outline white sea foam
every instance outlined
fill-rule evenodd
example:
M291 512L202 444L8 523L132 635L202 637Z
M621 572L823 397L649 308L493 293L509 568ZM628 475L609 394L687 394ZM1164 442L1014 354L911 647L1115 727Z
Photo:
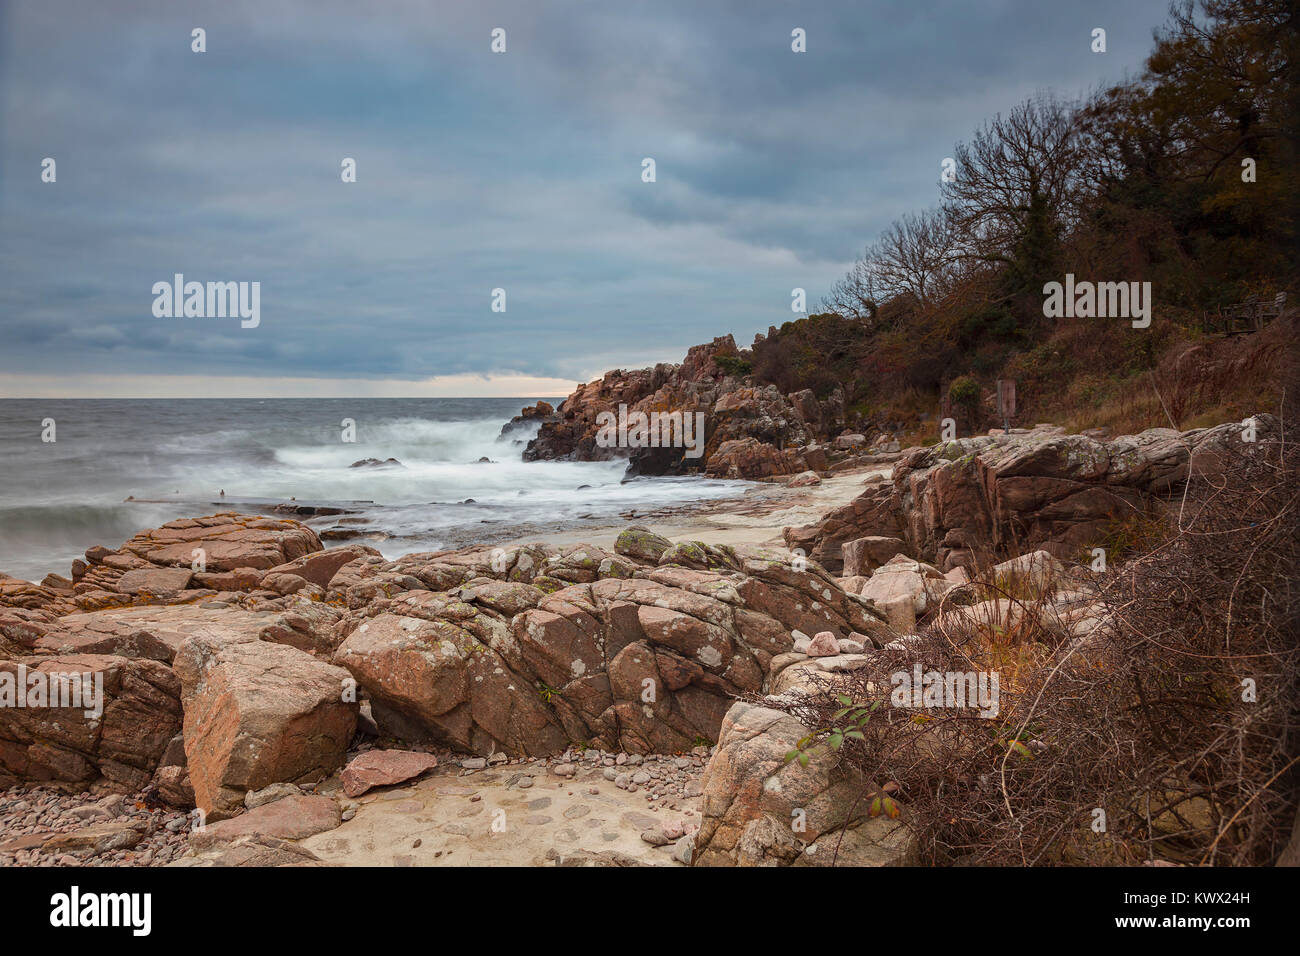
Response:
M640 479L622 483L626 462L523 462L520 452L537 427L529 424L500 439L501 427L527 400L336 400L294 401L0 401L0 459L6 463L0 489L0 571L37 580L50 570L67 575L70 561L92 544L116 546L137 531L173 518L244 506L239 501L374 502L362 508L373 543L387 554L499 540L542 527L620 520L619 515L742 493L745 483L696 479ZM46 416L58 420L58 443L41 444L38 424ZM355 460L391 458L401 467L350 467ZM357 442L342 442L342 419L355 419Z

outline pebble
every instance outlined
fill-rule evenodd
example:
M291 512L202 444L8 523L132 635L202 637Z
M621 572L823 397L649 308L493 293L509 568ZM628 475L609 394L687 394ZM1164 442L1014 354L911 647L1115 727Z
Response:
M0 792L0 843L46 833L66 833L87 826L140 820L148 823L143 839L131 850L110 851L98 854L64 852L57 855L41 852L39 845L0 853L0 866L137 866L166 864L188 850L188 819L186 813L162 805L154 809L144 809L145 790L128 794L106 793L98 786L95 792L68 793L40 785L17 785Z
M148 825L143 839L134 848L93 855L89 853L43 853L37 845L0 851L0 866L163 866L190 852L188 841L192 820L187 812L158 805L147 790L127 794L105 793L105 786L97 784L91 792L67 793L41 785L17 785L0 791L0 843L43 833L64 833L92 824L145 820ZM485 758L445 754L446 765L468 773L501 765L518 765L531 775L543 770L560 779L555 786L571 795L579 793L600 797L599 781L607 781L629 793L641 793L646 807L637 813L647 821L631 832L659 831L655 845L672 846L674 858L689 860L698 823L684 823L684 818L700 818L694 809L678 807L679 798L701 796L700 772L716 747L693 748L688 755L648 755L608 752L592 748L570 749L562 759L529 757L512 759L495 753ZM564 819L612 844L623 835L607 829L609 823L592 813L596 804L572 803L563 808ZM554 804L549 796L529 801L525 824L539 827L553 822L553 816L540 812ZM482 795L464 786L468 800L462 816L479 815L485 806ZM301 789L308 792L332 792L338 788L334 777ZM340 801L342 821L354 820L360 806L354 801ZM535 785L536 777L513 773L511 786L527 790ZM570 828L558 832L556 838L572 843L578 832ZM446 824L442 829L449 833L469 833L465 824ZM667 823L649 826L662 812L674 814ZM412 836L411 850L421 847L423 841ZM406 796L397 789L392 797Z

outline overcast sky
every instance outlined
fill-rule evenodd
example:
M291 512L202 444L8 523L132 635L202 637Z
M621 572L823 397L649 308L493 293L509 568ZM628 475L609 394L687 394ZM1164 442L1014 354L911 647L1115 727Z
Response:
M1167 10L1164 0L881 2L517 2L0 0L0 396L559 395L609 369L680 360L689 346L729 332L745 347L757 332L790 319L791 288L806 288L811 308L891 218L937 203L940 162L986 118L1040 91L1072 96L1137 73ZM188 280L261 282L261 325L242 329L237 319L154 317L152 285L180 273ZM1093 28L1107 30L1107 53L1090 52ZM357 183L340 181L343 158L357 160ZM642 183L642 158L655 158L657 182ZM807 53L791 52L793 28L806 30ZM43 158L56 159L57 182L41 182ZM206 30L206 53L191 52L193 27ZM505 288L507 312L491 311L492 289ZM506 53L491 52L491 31L506 30Z

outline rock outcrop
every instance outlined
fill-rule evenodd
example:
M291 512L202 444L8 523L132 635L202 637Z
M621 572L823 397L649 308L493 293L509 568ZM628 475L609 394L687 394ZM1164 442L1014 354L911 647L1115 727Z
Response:
M599 380L580 386L554 414L540 415L527 409L505 428L512 431L530 422L541 421L540 428L523 453L525 460L559 459L594 460L628 458L628 475L662 475L706 470L709 475L748 479L762 479L826 467L825 451L807 456L800 452L842 422L842 398L820 403L810 389L784 396L774 385L755 385L743 376L729 373L727 359L738 359L739 352L731 335L691 348L681 365L661 364L648 369L611 371ZM597 441L601 413L618 414L622 405L628 413L704 415L701 455L687 458L682 447L602 447Z
M993 556L1039 548L1063 558L1077 558L1082 551L1100 544L1112 521L1159 509L1182 485L1192 467L1203 470L1216 468L1215 449L1230 441L1242 441L1243 425L1228 424L1183 432L1159 428L1105 442L1082 435L1067 436L1050 427L1012 435L997 433L908 450L895 464L891 481L873 487L813 525L785 529L785 541L836 572L843 567L843 546L866 536L900 537L912 556L936 563L943 570L985 563ZM1262 415L1255 419L1256 436L1270 435L1278 427L1272 416Z
M179 732L181 725L180 681L167 665L147 658L130 658L99 654L73 654L0 660L0 699L24 695L21 707L16 699L5 699L0 709L0 784L7 785L22 780L87 785L101 777L126 789L136 789L148 783L170 740ZM52 693L37 699L30 689L43 686L50 693L56 683L67 689L74 682L81 684L77 706L53 706ZM68 694L61 701L78 699Z
M521 549L494 563L485 551L408 557L389 565L370 565L341 598L354 610L338 628L345 636L333 660L350 671L370 696L379 724L403 739L430 739L475 752L551 753L573 739L637 753L688 749L701 739L713 740L731 697L762 690L772 660L791 649L794 630L874 633L882 642L892 635L869 603L847 592L815 563L798 572L785 552L671 543L633 528L620 537L620 554L591 547Z
M62 720L48 709L0 711L0 762L11 779L49 779L82 784L100 777L137 787L150 784L173 806L192 802L214 819L241 812L248 794L279 783L309 783L341 767L365 702L373 732L475 753L543 756L563 752L573 741L629 753L682 752L714 739L734 698L767 691L772 674L803 632L852 646L884 644L895 637L878 610L817 565L780 550L672 542L643 529L629 528L611 551L585 545L416 553L390 562L367 547L323 551L311 531L290 520L217 516L181 521L138 535L120 549L93 548L73 576L120 600L93 612L64 601L21 590L18 605L0 608L5 668L44 668L77 661L106 675L106 715L101 723ZM182 560L196 547L219 557L219 571L156 562ZM124 721L144 728L134 736L118 727ZM190 587L196 577L223 590Z

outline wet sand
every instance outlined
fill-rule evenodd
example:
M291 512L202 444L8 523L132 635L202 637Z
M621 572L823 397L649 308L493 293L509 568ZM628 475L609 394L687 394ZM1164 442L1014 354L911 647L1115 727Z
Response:
M535 542L560 545L586 543L611 550L617 536L632 524L647 528L675 542L696 540L711 544L773 546L784 547L782 528L809 524L859 496L866 488L889 478L893 463L850 470L822 480L819 485L793 488L774 482L757 483L742 497L704 503L685 508L629 516L619 523L530 534L500 542L504 548Z

